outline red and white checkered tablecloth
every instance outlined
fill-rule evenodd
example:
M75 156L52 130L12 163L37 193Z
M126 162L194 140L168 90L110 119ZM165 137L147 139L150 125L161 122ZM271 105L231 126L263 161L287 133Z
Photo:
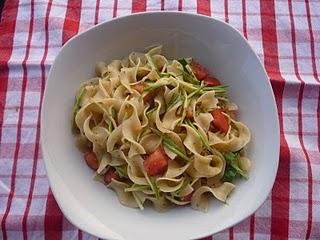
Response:
M159 10L166 11L176 10L208 15L227 22L242 32L263 62L270 78L273 88L279 113L281 137L280 163L277 178L271 194L255 214L234 227L205 239L320 239L320 75L320 0L220 0L216 1L200 0L97 0L93 1L61 0L6 0L0 24L0 201L1 239L96 239L81 231L67 221L57 206L49 187L39 146L40 116L41 105L47 74L54 59L62 45L72 36L98 23L115 17L143 11Z

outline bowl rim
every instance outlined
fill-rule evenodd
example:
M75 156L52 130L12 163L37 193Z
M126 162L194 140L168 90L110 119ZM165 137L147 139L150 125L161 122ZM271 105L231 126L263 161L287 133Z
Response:
M46 145L44 141L45 137L45 128L46 124L44 118L44 110L49 107L46 98L48 89L47 86L51 77L52 79L52 73L57 60L65 48L69 46L73 40L85 35L89 32L94 31L102 25L128 18L152 15L181 15L206 19L208 21L215 21L236 32L242 39L249 48L248 49L259 63L267 81L268 89L265 91L270 91L271 99L269 100L273 109L275 119L275 146L278 146L274 155L276 160L275 167L266 190L260 200L255 202L254 206L241 218L229 222L215 231L207 231L197 235L196 238L201 238L215 234L231 227L246 219L259 209L259 207L265 202L273 187L278 170L280 149L280 136L279 119L275 96L267 73L261 59L258 56L247 40L238 29L227 23L212 16L208 16L192 13L177 11L150 11L146 12L134 13L110 19L88 28L82 32L79 32L68 40L59 50L51 66L48 74L42 101L40 127L41 125L40 137L41 149L46 173L53 196L57 196L60 191L57 188L54 183L55 182L63 179L56 179L60 178L51 167L50 157L46 149ZM103 233L93 233L87 230L86 226L79 223L73 215L73 213L66 207L67 203L62 199L64 198L54 197L64 216L70 222L75 226L83 231L103 239L108 235L108 239L113 239L118 240L124 238L112 230L105 226ZM68 188L65 184L61 180L61 184ZM86 210L86 215L90 212ZM93 220L94 216L89 216ZM73 199L75 201L79 202L77 199Z

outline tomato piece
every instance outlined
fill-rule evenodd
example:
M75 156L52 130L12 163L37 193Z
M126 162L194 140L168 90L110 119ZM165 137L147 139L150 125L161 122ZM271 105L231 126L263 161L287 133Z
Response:
M213 125L222 132L225 133L227 133L229 128L229 125L227 117L224 115L222 110L220 109L216 109L211 113L213 117Z
M143 164L145 170L149 176L155 176L164 174L167 171L168 167L168 157L164 151L163 147L159 147L151 154L146 157Z
M180 196L180 201L185 202L191 202L192 196L193 196L193 192L191 192L191 193L185 196L181 197Z
M150 106L152 106L154 101L154 97L152 93L147 93L149 94L145 95L143 99L145 103L149 103Z
M192 119L193 118L193 114L192 110L188 109L186 112L186 118L188 119Z
M106 172L104 176L104 181L107 185L111 183L112 179L119 180L119 178L117 174L116 176L115 169L111 167L106 171Z
M154 105L154 98L157 96L159 89L156 89L150 92L146 95L145 95L143 99L145 103L148 103L152 108Z
M206 78L208 75L209 74L207 69L203 67L199 64L195 62L192 62L191 65L191 67L194 73L198 80L200 80L200 81Z
M203 79L204 83L209 86L216 86L221 85L220 81L216 78L211 76L207 76L207 77Z
M157 91L155 90L153 91L152 91L145 95L143 99L145 103L147 103L151 106L155 105L154 104L154 99L157 94ZM145 87L143 83L139 83L137 84L132 86L132 88L139 92L139 93L143 93L143 92L145 88Z
M144 90L144 84L142 83L138 83L138 84L131 86L131 87L140 93L142 93Z
M89 167L94 170L97 170L99 166L99 164L96 154L92 151L88 152L86 152L84 156L86 162Z

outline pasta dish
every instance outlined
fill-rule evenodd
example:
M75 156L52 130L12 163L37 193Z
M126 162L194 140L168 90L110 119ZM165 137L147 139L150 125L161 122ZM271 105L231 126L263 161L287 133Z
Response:
M84 152L84 158L88 166L95 171L97 179L115 191L120 202L126 206L143 209L148 204L152 204L158 211L164 211L171 205L186 205L190 204L192 208L207 211L210 197L225 202L235 187L234 180L238 178L247 178L251 163L246 154L246 147L250 140L250 131L245 124L237 120L238 106L229 100L227 93L227 86L221 84L219 80L209 74L208 70L190 58L168 59L163 55L161 46L156 46L143 53L134 52L122 60L114 60L109 63L99 62L96 66L96 76L80 85L77 93L72 115L72 128L75 135L76 143L80 150Z

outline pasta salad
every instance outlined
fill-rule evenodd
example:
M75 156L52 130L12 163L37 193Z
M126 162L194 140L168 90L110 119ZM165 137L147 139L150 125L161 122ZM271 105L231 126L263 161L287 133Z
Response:
M96 179L102 182L115 191L120 202L126 206L143 209L147 203L151 203L158 211L164 211L171 205L186 205L190 204L192 208L207 211L210 196L224 203L235 187L234 178L247 178L251 163L246 154L246 147L250 140L250 131L245 124L237 120L236 114L239 107L227 97L227 86L221 84L219 80L209 74L208 70L189 58L177 59L168 59L163 55L161 46L157 46L144 53L134 52L122 60L114 60L109 63L99 62L96 66L96 76L82 84L77 93L73 110L72 125L78 147L83 151L86 164L96 172Z

